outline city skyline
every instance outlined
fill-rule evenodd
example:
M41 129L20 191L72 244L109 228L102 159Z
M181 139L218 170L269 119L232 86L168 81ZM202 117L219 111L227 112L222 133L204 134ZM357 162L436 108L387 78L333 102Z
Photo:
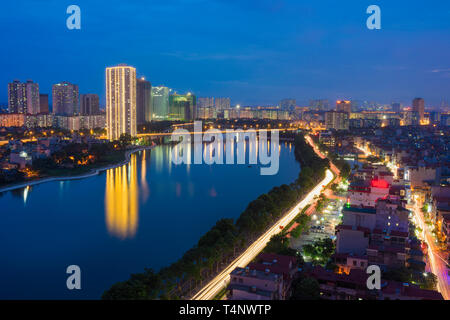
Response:
M21 301L155 300L149 307L169 318L280 318L302 313L304 305L325 306L330 301L437 300L450 300L450 42L450 1L388 0L307 1L289 0L127 0L61 2L57 0L2 2L0 25L3 31L0 67L0 205L2 213L0 284L0 301ZM333 308L331 319L342 313ZM354 313L353 306L342 308Z
M81 92L94 92L100 95L101 106L105 98L103 71L105 67L124 62L139 69L138 76L145 76L155 85L163 84L182 92L192 92L199 96L231 96L235 104L248 105L272 105L284 98L291 97L303 104L313 98L319 98L379 101L383 103L408 102L415 96L425 97L427 105L439 106L442 100L449 101L450 75L447 59L450 49L445 36L450 27L444 4L437 4L431 9L418 2L408 3L408 7L383 1L378 2L382 12L382 30L370 31L365 26L367 4L353 1L345 4L297 4L290 1L271 2L263 1L252 7L250 2L200 1L196 2L176 1L169 4L140 4L144 8L137 10L137 3L113 3L107 7L108 16L119 23L112 26L111 35L106 32L104 6L100 3L79 2L83 19L81 30L68 30L65 26L65 4L47 3L43 4L24 1L20 6L5 4L5 15L0 23L7 33L11 26L11 17L18 18L25 27L14 33L18 36L7 39L9 50L0 80L2 84L17 79L32 79L41 84L40 91L47 93L55 81L64 80L79 84ZM115 45L111 38L112 33L122 34L127 29L128 46L122 48ZM203 14L204 19L194 26L188 26L187 18L180 18L178 12L187 12L195 16ZM44 46L49 54L34 53L33 59L25 59L24 54ZM132 21L120 12L144 12L133 16ZM154 32L164 20L170 27ZM0 101L7 102L6 92L1 90ZM224 14L219 19L215 14L219 11ZM26 28L36 23L38 28ZM40 34L49 34L44 40ZM241 35L236 30L246 30ZM25 36L27 41L18 42ZM81 49L87 47L86 53Z
M253 107L276 106L283 108L283 103L287 101L296 101L296 107L319 107L315 104L326 102L327 106L324 110L332 110L334 103L344 103L342 102L352 103L352 111L353 109L353 103L358 108L363 105L370 106L378 106L391 107L395 109L396 105L409 108L414 108L414 102L417 98L423 100L425 111L434 110L449 111L445 109L450 106L449 100L443 99L436 103L429 102L426 98L412 95L409 100L402 101L396 100L388 102L384 101L361 99L348 99L346 100L341 97L335 100L329 98L319 97L312 97L299 101L294 98L279 98L276 102L269 104L251 104L228 102L233 101L233 97L224 97L219 94L210 96L199 95L192 91L187 91L181 94L192 94L201 99L214 99L218 101L227 100L229 107ZM151 80L143 76L137 76L136 81L142 81L150 83L152 88L168 88L168 95L178 95L180 91L168 86L162 85L153 86ZM78 83L71 83L68 81L62 81L58 83L54 83L51 87L50 94L39 90L40 95L48 95L50 105L53 105L53 87L66 83L78 87ZM99 105L100 109L106 110L106 96L102 97L97 93L91 93L87 94L79 93L79 99L85 95L95 95L99 96ZM15 79L7 83L8 87L14 83L21 83L25 84L28 82L33 83L39 86L39 82L29 79L22 81L19 79ZM224 102L220 102L218 106L217 102L212 105L216 108L223 109L220 104ZM0 106L8 106L8 98L6 102L0 102ZM78 103L78 107L81 108L81 99ZM196 107L203 107L201 103ZM127 65L122 63L116 65ZM115 66L105 67L107 69ZM137 70L137 74L139 74L137 68L133 67ZM323 107L322 105L319 109Z

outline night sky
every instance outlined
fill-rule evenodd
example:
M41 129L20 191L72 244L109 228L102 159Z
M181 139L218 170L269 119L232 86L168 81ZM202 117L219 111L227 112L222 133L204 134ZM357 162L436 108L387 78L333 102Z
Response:
M409 104L416 95L425 98L427 106L440 104L442 99L450 101L450 0L419 1L415 0L348 0L344 1L302 0L215 0L107 1L22 0L18 1L1 1L0 8L1 49L0 54L0 103L7 103L7 83L15 79L25 80L31 79L39 83L41 93L51 93L51 84L65 80L78 84L82 93L98 93L104 106L104 68L124 62L137 68L138 75L144 76L155 85L166 85L181 92L192 91L198 96L230 96L233 104L252 105L276 104L282 98L296 98L301 106L314 98L371 100L386 103L397 101ZM382 30L368 30L366 26L366 8L372 4L380 5L382 14ZM66 25L66 9L71 3L81 7L81 30L67 30Z

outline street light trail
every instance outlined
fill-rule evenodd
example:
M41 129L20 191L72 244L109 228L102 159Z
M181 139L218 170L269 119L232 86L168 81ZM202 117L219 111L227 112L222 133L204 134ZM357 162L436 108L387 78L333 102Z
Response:
M439 254L439 249L436 245L434 240L427 227L424 221L424 218L420 208L419 208L417 203L413 206L411 208L417 221L419 222L419 225L422 230L422 237L428 246L428 255L431 269L432 273L436 275L438 281L437 288L438 290L446 300L450 300L450 278L448 274L448 268L447 263ZM367 157L373 154L367 149L361 147L356 147L364 152ZM391 163L390 165L394 168L397 169L398 167ZM395 169L394 174L396 174L396 170Z
M437 285L439 292L443 295L444 299L449 300L450 298L450 281L448 273L448 269L446 261L442 259L439 254L439 250L425 223L423 215L417 203L412 207L415 216L417 220L422 231L422 236L423 240L427 243L428 247L428 254L432 273L436 275L438 281L438 285Z
M302 200L292 209L274 225L252 244L247 248L248 249L232 262L218 275L213 279L195 295L193 296L192 300L208 300L214 298L218 293L228 282L230 273L237 267L244 267L252 261L264 248L270 240L271 237L281 231L283 227L290 223L299 213L305 206L313 201L315 196L319 196L322 191L323 187L329 184L333 180L334 176L332 172L327 169L325 178Z

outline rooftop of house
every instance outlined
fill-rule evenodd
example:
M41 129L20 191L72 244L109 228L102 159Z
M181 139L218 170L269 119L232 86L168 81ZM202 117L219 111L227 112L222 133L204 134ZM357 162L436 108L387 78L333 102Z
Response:
M343 211L345 215L345 212L353 212L371 214L376 214L376 209L372 207L368 207L350 206L344 206Z
M231 275L249 278L254 278L258 279L271 281L275 281L279 278L279 274L274 273L269 270L271 269L266 268L265 271L262 271L254 269L241 268L237 267L231 273Z
M349 274L337 274L332 271L327 270L320 266L316 266L308 272L309 275L319 280L330 282L348 283L366 287L367 275L365 271L360 269L351 269Z
M391 246L379 245L375 245L371 244L367 249L368 250L375 250L379 252L396 253L405 253L405 247L403 246Z
M369 188L370 186L370 181L364 180L355 180L351 182L349 186L349 189L354 188Z
M279 274L288 277L291 271L296 268L297 264L295 257L275 254L269 253L262 253L255 259L256 261L248 265L250 270L256 270L261 272L265 272L268 270L272 273Z
M244 291L253 294L261 296L269 297L270 298L274 292L267 290L263 290L259 288L251 287L253 286L248 286L241 284L237 284L233 283L235 284L230 284L228 287L229 290L235 290Z
M369 258L365 255L361 255L350 253L336 253L332 255L333 258L338 259L344 259L351 258L363 260L367 260Z
M407 238L409 236L408 232L405 232L396 230L392 230L388 231L379 229L375 229L371 232L374 234L385 234L388 236L403 237Z
M390 281L382 283L382 289L381 289L384 294L394 295L408 297L421 298L425 300L444 300L441 294L437 291L421 289L421 288L415 285L409 284L393 281Z
M407 232L405 232L397 230L391 230L389 234L389 235L399 237L403 237L407 238L409 235L409 233Z

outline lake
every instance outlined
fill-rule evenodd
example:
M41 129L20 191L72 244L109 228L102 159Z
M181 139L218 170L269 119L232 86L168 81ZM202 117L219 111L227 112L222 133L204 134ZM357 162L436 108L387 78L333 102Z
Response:
M177 260L190 248L221 218L237 218L250 202L273 187L294 182L301 168L295 160L293 143L282 142L279 149L279 172L275 175L260 175L260 165L210 165L204 164L174 165L171 160L171 146L163 145L133 154L129 164L103 172L96 176L78 180L50 182L0 194L0 299L99 299L102 293L114 283L128 279L130 274L140 272L146 267L157 270ZM66 286L66 268L70 265L78 265L81 269L81 290L68 290Z

